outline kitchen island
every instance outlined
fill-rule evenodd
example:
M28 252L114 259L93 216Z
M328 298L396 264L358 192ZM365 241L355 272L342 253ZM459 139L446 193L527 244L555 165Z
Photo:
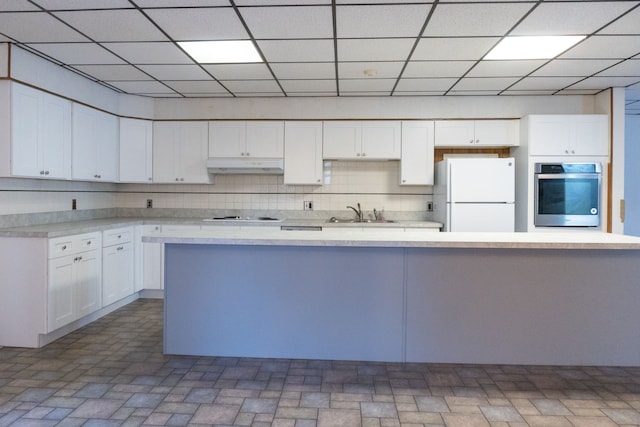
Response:
M576 365L640 365L640 284L640 238L598 233L439 233L334 230L312 231L254 230L181 232L144 237L144 241L165 243L165 353L172 354L423 362Z

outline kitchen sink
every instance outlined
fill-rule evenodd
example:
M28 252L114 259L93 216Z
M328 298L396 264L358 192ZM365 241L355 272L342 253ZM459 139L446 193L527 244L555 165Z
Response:
M377 220L365 219L361 220L350 218L352 219L343 219L335 217L331 217L327 222L332 223L373 223L371 224L378 223L392 223L396 222L392 220Z

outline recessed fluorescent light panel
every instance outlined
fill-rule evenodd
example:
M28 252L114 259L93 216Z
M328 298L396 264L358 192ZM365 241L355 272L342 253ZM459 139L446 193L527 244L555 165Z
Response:
M199 63L256 63L263 62L261 57L251 41L196 41L192 42L177 42L189 55Z
M553 58L579 42L585 38L585 36L510 36L503 39L483 58L486 60L517 60L540 59L549 59Z

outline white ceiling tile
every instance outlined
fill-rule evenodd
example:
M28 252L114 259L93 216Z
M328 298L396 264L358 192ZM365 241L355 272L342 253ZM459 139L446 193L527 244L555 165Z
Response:
M613 23L601 30L599 34L638 34L640 30L638 23L640 23L640 8L636 8L636 9L632 11Z
M124 80L152 80L152 78L141 71L130 65L79 65L72 67L93 77L98 80L109 80L113 81Z
M404 71L403 77L414 78L443 77L461 77L476 61L410 61Z
M307 38L331 38L333 34L333 27L332 10L330 6L310 6L284 7L247 7L239 9L253 36L257 39L284 39Z
M54 58L63 63L75 65L86 64L122 64L124 61L98 45L91 43L71 43L65 44L51 43L53 44L45 43L40 44L36 43L27 46Z
M452 90L446 94L449 94L447 95L464 96L476 96L480 95L485 96L494 96L499 95L501 91L497 90L464 90L462 91Z
M414 43L414 39L408 38L401 38L399 39L378 39L374 40L360 39L344 39L338 40L338 61L391 61L406 60Z
M0 14L0 32L10 37L23 43L40 42L77 42L88 41L87 38L62 23L45 12L9 12Z
M327 62L325 63L274 63L270 65L275 75L279 79L335 79L335 64Z
M407 92L428 92L447 91L458 80L454 78L402 78L399 82L396 91Z
M156 43L146 42L144 43L104 43L104 46L132 63L139 64L182 64L193 63L193 61L183 52L172 43L168 42L160 42Z
M182 94L186 96L184 97L195 98L231 98L234 96L228 92L212 93L200 93L184 92Z
M99 42L106 41L162 41L167 39L153 24L138 11L133 9L126 10L102 10L86 11L54 12L54 14L80 31L92 39Z
M640 35L634 36L600 36L596 35L587 39L560 56L560 58L580 58L584 59L588 58L601 59L625 59L636 55L640 49Z
M393 37L417 37L431 8L431 4L423 5L379 5L357 6L338 6L336 12L337 32L337 38Z
M153 94L159 94L170 93L174 92L171 89L160 83L155 81L107 81L107 83L122 90L127 93L134 94L140 93Z
M601 89L566 89L568 90L563 90L556 93L558 95L594 95L601 91L599 90Z
M242 97L249 98L256 97L267 98L280 97L284 97L285 95L284 93L280 91L281 92L239 92L235 94L237 97L242 98Z
M181 65L171 64L173 65L139 65L141 69L159 80L210 80L211 78L204 70L197 65L191 65L187 64Z
M332 91L334 92L295 92L286 94L290 97L330 97L337 96L337 91Z
M241 40L250 38L232 7L219 8L189 8L155 9L146 10L147 14L175 40L181 41L190 40Z
M23 11L36 10L40 10L39 8L30 3L26 0L13 0L9 1L4 1L0 2L0 11L4 12L13 11Z
M637 83L640 81L640 77L637 76L633 77L591 77L577 83L570 88L573 89L605 89L611 87L623 87Z
M533 4L521 3L500 4L496 3L477 3L473 4L438 4L425 31L424 36L503 36L517 21L523 17Z
M208 81L165 81L166 84L177 91L181 93L210 93L214 94L219 93L228 93L228 91L218 83L212 79Z
M225 86L232 92L236 94L243 93L276 93L281 91L275 80L257 80L235 81L220 81Z
M609 22L620 14L630 9L632 5L628 2L614 1L604 2L543 2L514 29L512 35L586 35L591 34Z
M394 97L401 96L438 96L445 95L446 91L400 91L396 90L393 94Z
M331 5L331 0L235 0L236 5L241 6L259 6L282 5Z
M295 92L336 92L336 81L333 79L326 79L324 80L279 80L286 93Z
M257 42L264 55L266 60L270 62L302 62L315 61L322 62L329 61L334 61L334 45L332 40L258 40Z
M543 66L543 67L533 73L532 76L581 76L585 77L596 73L618 62L618 60L600 60L560 59L556 59Z
M491 37L486 38L422 38L418 44L411 59L414 60L478 60L484 56L499 40L499 38Z
M553 90L508 90L501 93L501 95L524 96L545 96L552 95L557 91Z
M509 60L499 61L480 61L469 73L466 77L500 77L519 76L526 75L547 62L546 60Z
M580 77L526 77L508 89L511 90L556 90L570 85L580 80Z
M396 79L380 79L377 78L373 79L340 79L339 84L339 88L341 92L385 92L390 93L396 83Z
M603 76L640 76L640 59L630 59L605 70L598 74L598 77Z
M397 62L340 62L338 65L339 78L370 78L365 74L365 70L371 70L375 72L374 78L392 78L396 79L399 75L405 62L395 61Z
M136 0L136 4L142 8L153 7L204 7L225 6L229 6L229 0Z
M101 0L35 0L35 3L47 9L54 10L92 9L104 9L127 8L133 8L133 5L127 0L111 0L107 1Z
M456 84L452 89L458 91L467 91L490 90L504 90L518 80L518 78L497 77L481 78L465 77Z
M207 64L203 67L212 74L217 80L253 80L268 79L272 78L271 74L265 64L261 63L249 63L245 64Z

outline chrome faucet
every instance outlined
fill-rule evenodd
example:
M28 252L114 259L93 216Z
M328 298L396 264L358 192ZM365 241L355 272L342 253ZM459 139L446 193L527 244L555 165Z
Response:
M351 209L356 213L358 222L362 222L363 220L363 214L361 208L360 203L357 203L357 209L351 206L347 206L347 208Z

